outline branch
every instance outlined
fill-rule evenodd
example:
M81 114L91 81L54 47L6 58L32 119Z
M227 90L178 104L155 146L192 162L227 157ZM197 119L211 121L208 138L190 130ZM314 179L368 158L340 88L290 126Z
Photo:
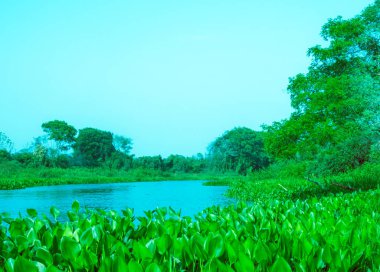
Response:
M348 190L352 191L356 191L354 190L356 189L349 186L346 186L336 182L331 182L331 186L332 185Z
M312 180L308 177L304 178L309 182L314 183L316 185L321 186L319 187L323 188L323 185L320 183L316 181Z

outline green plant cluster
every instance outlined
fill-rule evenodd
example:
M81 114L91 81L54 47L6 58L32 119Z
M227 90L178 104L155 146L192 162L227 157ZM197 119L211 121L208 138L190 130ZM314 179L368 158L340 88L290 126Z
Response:
M205 180L210 178L210 175L206 174L182 173L176 173L142 168L136 169L132 169L128 171L120 170L116 170L108 171L103 168L89 168L81 167L65 169L57 168L23 168L13 164L11 162L6 164L0 164L0 190L6 190L17 189L36 186L45 186L67 184L90 184L105 183L147 181L178 180Z
M67 214L70 221L63 223L56 220L60 212L52 207L50 213L56 219L52 220L45 216L39 217L34 209L28 209L28 217L12 219L3 214L0 218L1 225L0 238L0 271L203 271L283 271L375 271L380 269L380 217L379 213L380 190L340 195L336 197L312 198L305 201L277 200L260 201L249 205L242 202L225 208L211 207L196 215L194 219L184 216L169 208L160 208L145 212L145 216L135 218L132 209L123 210L121 215L114 211L94 210L80 211L79 203L74 202L71 209Z
M349 172L337 175L320 178L314 177L301 177L301 175L292 176L286 171L279 171L275 164L268 168L245 177L231 178L230 186L227 192L228 196L241 200L250 201L256 201L259 199L306 199L312 197L319 197L332 195L342 192L346 193L356 191L365 191L380 188L380 164L376 163L367 163L360 167ZM297 169L296 165L287 166L288 169Z

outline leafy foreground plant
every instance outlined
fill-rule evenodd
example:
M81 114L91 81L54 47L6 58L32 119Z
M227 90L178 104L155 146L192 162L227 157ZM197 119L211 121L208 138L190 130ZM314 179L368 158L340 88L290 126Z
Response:
M146 212L144 217L137 217L137 225L132 209L123 210L121 215L114 211L94 210L80 211L79 204L74 202L68 214L69 222L63 223L56 220L59 214L58 210L51 208L50 212L55 219L51 220L45 216L39 217L34 209L27 210L29 217L12 219L3 214L0 218L1 225L0 238L0 271L193 271L297 271L380 271L380 221L379 208L380 190L372 191L298 201L262 201L249 205L242 203L224 208L218 207L211 207L196 215L194 219L182 216L170 208L161 208Z

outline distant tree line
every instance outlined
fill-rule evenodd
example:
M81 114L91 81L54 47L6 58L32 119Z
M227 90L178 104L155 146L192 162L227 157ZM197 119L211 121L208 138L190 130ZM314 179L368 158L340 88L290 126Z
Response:
M268 165L269 161L264 152L264 148L262 133L246 128L236 128L226 132L211 143L205 156L200 153L191 157L187 157L180 155L171 155L166 158L159 156L147 156L135 157L131 152L133 142L130 138L94 128L77 129L61 120L54 120L42 124L42 129L45 135L35 138L30 147L13 153L13 143L4 133L0 133L0 160L14 160L26 167L57 167L61 168L78 167L103 167L109 169L121 169L128 170L137 168L186 173L199 173L207 171L224 172L236 172L242 174L262 168Z

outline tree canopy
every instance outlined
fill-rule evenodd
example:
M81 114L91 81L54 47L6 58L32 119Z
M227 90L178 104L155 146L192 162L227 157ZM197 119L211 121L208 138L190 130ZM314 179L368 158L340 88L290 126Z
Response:
M56 142L59 150L68 150L72 145L75 141L75 137L77 133L77 131L73 126L69 125L64 121L56 120L52 121L51 121L43 123L41 127L42 127L43 131L48 134L49 138L49 140L52 140Z
M92 128L79 129L79 133L74 146L75 156L80 159L82 164L88 166L97 166L105 162L111 155L115 151L115 147L113 145L113 136L111 132L103 131L98 129Z
M239 173L245 173L249 170L256 170L268 165L269 161L264 151L262 133L254 131L248 128L242 127L238 127L226 132L210 144L208 148L208 156L212 168L223 171L236 171Z
M322 28L321 36L329 43L325 48L318 45L309 49L308 55L312 57L312 62L306 74L299 74L289 80L288 91L291 98L291 104L294 110L289 119L284 120L265 127L267 132L266 147L269 153L276 158L282 158L317 159L321 165L334 170L333 172L345 171L347 167L352 168L367 161L372 145L379 140L380 124L380 60L379 56L380 48L380 0L367 8L359 15L351 19L345 20L340 17L329 20Z
M113 135L113 144L116 150L127 155L128 154L129 154L132 148L132 141L130 138L118 135Z

